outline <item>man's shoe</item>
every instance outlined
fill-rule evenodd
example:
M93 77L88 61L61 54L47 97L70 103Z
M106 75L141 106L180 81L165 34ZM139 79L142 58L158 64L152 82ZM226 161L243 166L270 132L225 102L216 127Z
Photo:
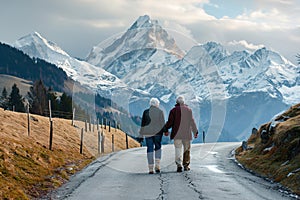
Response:
M149 171L149 174L154 174L154 172L153 171Z
M190 171L190 167L186 166L188 167L184 167L184 171Z
M177 172L182 172L182 167L177 167Z
M161 172L160 169L155 169L155 170L156 173L160 173Z

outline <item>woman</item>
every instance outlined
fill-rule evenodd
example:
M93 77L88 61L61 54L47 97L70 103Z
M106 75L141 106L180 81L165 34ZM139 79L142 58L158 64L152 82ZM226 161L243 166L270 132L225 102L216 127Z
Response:
M156 98L151 98L150 101L150 108L146 109L143 113L141 126L140 133L141 137L145 137L146 141L147 149L147 157L149 170L149 174L153 174L154 172L154 167L156 173L160 173L161 148L162 135L163 135L162 131L161 131L165 123L164 117L164 113L163 112L159 107L160 101ZM154 160L155 158L155 162L154 164Z

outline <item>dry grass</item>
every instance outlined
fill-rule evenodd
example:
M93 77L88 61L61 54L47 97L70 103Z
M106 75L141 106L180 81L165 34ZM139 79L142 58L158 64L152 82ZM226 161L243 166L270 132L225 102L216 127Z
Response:
M16 113L0 109L0 195L1 199L32 199L40 197L46 194L51 190L58 187L68 180L69 176L80 170L100 155L98 155L98 135L96 130L91 132L84 132L84 143L83 154L79 154L80 146L81 127L85 127L83 122L75 122L76 127L71 126L71 120L53 118L53 139L52 150L49 150L49 138L50 126L49 119L45 117L35 115L31 115L30 126L30 136L28 136L27 127L27 115L24 113ZM111 141L112 135L114 133L115 143L114 147L116 151L126 148L125 138L125 134L118 130L113 129L108 133L108 128L104 130L105 140L105 153L111 153ZM139 147L138 143L129 138L129 147Z
M292 107L277 119L282 119L288 116L288 119L277 124L274 130L270 132L270 140L265 144L261 142L260 135L261 131L268 128L269 123L262 125L256 135L252 135L248 141L248 145L252 146L255 148L243 152L242 148L238 148L236 158L246 167L285 186L295 193L300 195L300 109L299 104Z

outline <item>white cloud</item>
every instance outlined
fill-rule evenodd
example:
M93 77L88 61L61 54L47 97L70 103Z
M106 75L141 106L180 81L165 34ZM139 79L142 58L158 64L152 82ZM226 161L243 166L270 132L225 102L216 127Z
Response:
M251 22L257 25L266 30L279 29L294 28L294 23L298 21L297 19L292 19L291 16L285 15L284 13L280 13L279 9L273 8L272 9L267 11L261 10L256 10L250 13L245 13L241 15L240 15L235 19L242 21L246 21Z
M149 15L154 18L168 20L175 21L182 24L187 24L196 22L200 20L210 20L215 18L207 14L202 8L202 4L209 2L206 0L173 0L175 1L165 0L156 1L150 0L143 0L141 1L135 1L138 2L134 5L134 9L138 11L138 13L144 13Z
M252 43L248 43L246 40L242 40L238 41L235 40L231 41L224 45L228 48L226 49L228 49L232 52L234 51L238 51L246 49L250 51L254 51L258 49L262 48L265 46L262 44L256 45Z
M191 31L184 26L181 25L173 21L164 21L164 23L162 25L165 30L174 38L178 46L182 49L186 51L187 51L194 46L198 44L197 40L194 37Z
M92 46L97 44L116 34L120 33L130 27L139 16L147 14L152 18L157 20L168 32L177 33L176 39L180 46L186 49L193 44L214 41L226 44L231 41L237 41L237 44L247 46L251 48L258 44L263 44L268 47L272 48L290 58L298 51L300 44L300 8L298 0L254 0L250 7L244 8L243 1L235 1L235 4L245 12L234 18L230 17L224 17L219 19L206 13L204 9L204 3L217 8L228 4L219 5L208 0L100 0L73 0L72 2L65 0L53 0L49 1L31 0L16 2L14 1L5 1L0 8L0 26L12 28L2 30L0 40L12 43L20 37L31 32L36 31L40 32L48 39L55 42L72 55L82 57L90 50ZM243 39L246 43L242 44Z

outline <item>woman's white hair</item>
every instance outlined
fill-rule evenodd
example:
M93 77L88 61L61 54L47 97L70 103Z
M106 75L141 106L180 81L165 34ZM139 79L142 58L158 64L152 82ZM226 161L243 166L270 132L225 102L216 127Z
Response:
M156 98L151 98L149 104L151 105L149 106L154 106L159 107L160 101Z
M176 98L176 103L183 104L184 104L185 100L184 96L181 95Z

